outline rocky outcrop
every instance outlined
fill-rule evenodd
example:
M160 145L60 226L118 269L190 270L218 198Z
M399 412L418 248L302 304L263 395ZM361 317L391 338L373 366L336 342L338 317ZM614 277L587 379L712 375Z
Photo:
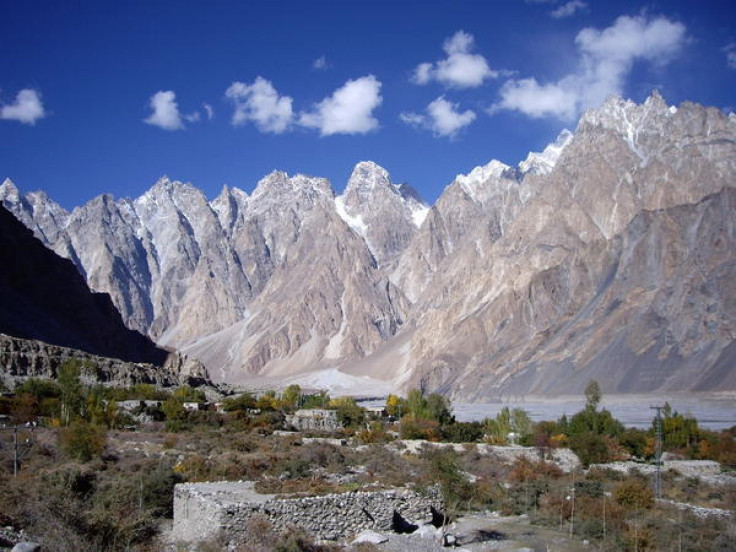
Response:
M162 387L189 385L196 387L211 384L204 366L199 362L173 352L161 367L151 364L126 362L116 359L96 356L82 351L47 344L39 341L22 339L0 334L0 381L8 388L12 389L16 383L31 377L37 378L54 379L58 376L59 367L66 362L74 361L83 367L81 378L84 383L91 385L100 384L119 387L128 387L139 384L150 384Z

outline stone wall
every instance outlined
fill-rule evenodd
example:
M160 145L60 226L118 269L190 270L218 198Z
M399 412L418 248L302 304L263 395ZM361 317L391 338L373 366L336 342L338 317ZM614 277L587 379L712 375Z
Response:
M301 409L296 411L293 415L286 416L286 422L288 426L291 426L298 430L306 431L310 430L327 431L334 431L342 428L342 424L338 420L336 410L318 409Z
M393 489L377 491L360 491L311 497L284 498L256 493L252 482L216 482L183 484L176 485L174 493L174 515L173 538L177 541L192 542L203 541L217 537L236 545L243 542L248 520L256 516L264 516L278 531L290 526L300 526L316 539L337 540L349 538L364 529L387 531L392 529L394 512L411 521L422 522L431 520L431 507L441 511L443 506L439 493L433 489L424 494L408 489Z

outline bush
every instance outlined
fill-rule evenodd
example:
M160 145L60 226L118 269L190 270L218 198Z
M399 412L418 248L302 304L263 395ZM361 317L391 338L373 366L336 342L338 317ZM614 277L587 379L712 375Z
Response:
M443 426L441 429L442 440L455 443L469 443L476 442L482 439L484 435L483 427L481 423L477 422L457 422Z
M106 428L84 422L78 421L65 428L60 429L59 434L59 443L62 450L69 457L85 462L99 456L104 451L106 444Z
M652 490L650 486L638 479L629 479L619 484L614 491L614 496L617 503L628 510L634 511L653 508L654 502L654 498Z
M583 465L587 467L591 464L607 463L610 459L608 444L604 436L593 433L579 433L570 437L570 447L580 460Z

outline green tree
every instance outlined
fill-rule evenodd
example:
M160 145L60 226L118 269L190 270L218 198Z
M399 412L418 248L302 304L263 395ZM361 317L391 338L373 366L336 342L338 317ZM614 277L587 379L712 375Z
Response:
M453 450L439 450L433 452L430 457L430 478L439 485L447 515L446 522L456 516L461 508L462 504L470 502L473 492L473 487L462 473L457 455Z
M58 383L60 390L61 414L61 420L64 425L68 425L82 414L82 409L84 402L82 385L80 379L81 368L79 362L74 360L68 360L61 364L58 371Z
M683 415L673 410L670 404L665 402L665 406L662 411L663 415L662 424L664 448L669 450L676 449L683 449L696 443L699 439L699 428L696 419L692 417ZM653 419L653 428L655 423Z
M452 414L452 408L449 399L437 393L431 393L426 399L424 410L427 418L437 422L442 425L454 423L454 417Z
M166 417L166 427L171 431L178 431L182 429L187 419L187 413L183 406L182 402L175 397L171 397L162 404L162 410Z
M386 405L387 415L394 417L399 417L406 412L406 400L401 397L393 394L389 394L386 401Z
M350 397L339 397L341 398L332 399L329 404L329 407L337 410L337 417L344 427L357 427L361 426L365 418L364 413L364 409L360 407L356 404L355 400Z
M255 408L256 404L256 400L252 394L248 393L244 393L236 397L232 397L228 398L223 401L223 408L225 412L246 411Z
M292 384L287 387L282 394L281 399L283 404L293 409L298 407L301 396L301 387L297 384Z
M308 409L319 408L323 408L327 406L331 400L329 395L326 390L322 390L317 393L302 395L302 408Z
M426 419L426 407L427 405L426 400L421 390L417 389L412 389L408 394L406 401L406 413L416 419Z
M602 395L600 387L597 381L591 379L586 386L584 392L586 399L586 409L596 410L602 398Z

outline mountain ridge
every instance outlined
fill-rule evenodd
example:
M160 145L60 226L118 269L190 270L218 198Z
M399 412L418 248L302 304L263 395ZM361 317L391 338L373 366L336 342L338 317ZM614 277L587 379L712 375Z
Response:
M715 221L696 222L671 210L708 201L729 204L736 173L736 124L717 109L685 102L675 109L656 92L641 105L615 97L583 115L574 132L564 131L543 152L531 153L514 167L495 160L453 180L432 207L422 203L414 190L392 183L387 170L371 162L358 162L343 193L336 194L328 180L274 171L262 179L251 194L227 186L211 202L192 186L161 178L142 198L156 188L169 190L155 200L93 200L69 214L37 199L35 206L11 185L0 185L0 199L53 249L73 260L93 288L111 292L128 325L201 358L220 379L244 381L257 377L287 378L312 371L335 369L358 374L374 355L396 365L396 369L376 368L382 382L440 390L452 396L480 399L484 393L504 389L562 391L544 383L556 369L558 357L581 374L594 374L601 363L587 350L606 341L594 326L611 322L590 303L626 247L634 248L636 231L667 248L693 248L677 229L682 224L695 233L726 216L723 210L705 208L701 216ZM653 363L669 374L685 370L697 348L716 347L706 361L712 365L732 362L715 354L733 349L731 310L735 291L729 288L715 300L717 337L702 334L695 339L667 324L654 325L660 344ZM556 344L572 319L585 320L589 342L560 349ZM610 351L611 374L627 372L613 367L651 353L632 343ZM703 279L718 279L717 270L733 275L733 249L725 251L724 263L708 257ZM653 279L662 271L629 251L629 267ZM627 324L634 327L651 314L653 307L640 298ZM727 371L714 371L704 387L735 386ZM662 213L655 229L632 222L649 213ZM622 286L606 302L633 301L632 290ZM623 376L605 379L610 391L627 388ZM672 282L642 278L646 287L665 288ZM687 353L682 361L674 361L672 339ZM665 387L675 380L687 388L688 381L674 377L654 379ZM108 236L100 243L85 244L83 234ZM675 274L690 281L702 265ZM578 389L586 376L569 377L570 385ZM682 294L658 302L696 300ZM697 244L701 251L710 250L707 240ZM608 329L620 333L622 322Z

